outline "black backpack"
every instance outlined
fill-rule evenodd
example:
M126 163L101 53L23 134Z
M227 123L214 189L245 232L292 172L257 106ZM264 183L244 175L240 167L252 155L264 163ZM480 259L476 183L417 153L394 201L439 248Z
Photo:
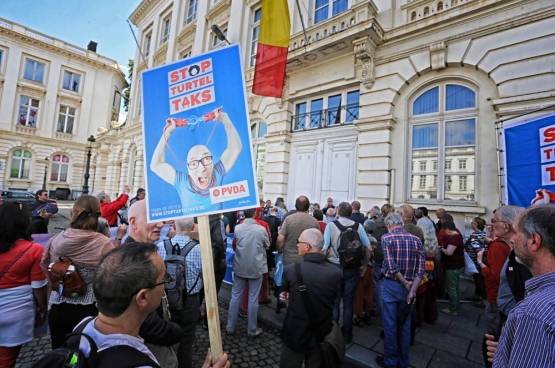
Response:
M96 317L90 317L78 325L72 333L67 334L62 347L53 350L47 353L37 362L33 366L33 368L65 368L69 367L74 368L132 368L140 366L145 366L159 368L161 367L147 355L136 349L126 345L114 346L103 350L99 352L96 344L92 338L83 332L84 328ZM85 337L88 341L90 346L90 351L88 359L79 349L81 337Z
M170 275L174 282L165 285L165 289L170 309L182 309L188 294L194 289L200 277L201 273L197 276L196 281L189 291L186 288L186 261L185 259L192 249L199 244L196 240L190 240L182 250L178 244L172 244L170 239L165 239L163 244L166 251L166 257L164 262L166 267L166 272Z
M340 231L339 242L337 249L333 248L340 261L340 265L344 268L356 268L361 266L362 264L364 252L363 246L358 231L359 223L355 222L354 224L347 227L343 226L337 219L333 222Z

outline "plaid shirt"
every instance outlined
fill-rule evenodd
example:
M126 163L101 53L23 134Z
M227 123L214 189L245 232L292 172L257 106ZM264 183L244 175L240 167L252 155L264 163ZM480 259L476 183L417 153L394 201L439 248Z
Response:
M194 294L199 293L203 286L202 267L200 245L195 245L185 258L186 266L186 283L187 291L189 291L193 286L198 277L198 281L194 289L190 291L190 294ZM176 234L170 241L174 244L179 244L180 249L183 249L191 240L189 236L182 234ZM158 252L164 261L167 254L163 241L158 243Z
M384 257L382 268L382 272L387 279L395 279L395 273L400 272L408 282L413 281L416 276L423 278L425 270L425 254L422 243L419 238L409 233L401 226L395 228L390 232L383 235L381 241Z

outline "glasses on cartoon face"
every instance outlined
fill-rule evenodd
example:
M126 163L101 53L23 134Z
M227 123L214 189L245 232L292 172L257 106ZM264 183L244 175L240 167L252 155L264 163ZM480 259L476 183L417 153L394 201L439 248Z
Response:
M193 170L198 168L200 162L203 166L207 166L213 163L213 157L211 156L206 156L198 160L193 160L189 161L187 165L189 169Z

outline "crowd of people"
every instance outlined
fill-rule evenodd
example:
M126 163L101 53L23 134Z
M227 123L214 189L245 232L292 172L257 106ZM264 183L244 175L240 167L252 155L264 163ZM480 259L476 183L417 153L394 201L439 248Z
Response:
M407 367L417 327L437 322L439 312L454 317L461 313L459 279L464 271L475 283L474 307L485 308L488 329L483 341L484 364L495 367L554 367L555 351L552 293L555 282L555 206L532 207L500 206L488 220L476 216L471 223L472 233L465 237L457 227L452 216L441 207L435 211L437 221L431 220L427 208L403 204L396 209L391 205L374 206L363 215L359 201L334 203L331 197L323 208L302 195L295 200L295 209L287 210L284 199L262 201L258 207L209 216L216 291L221 285L226 269L227 235L233 234L234 276L225 334L238 334L236 327L239 314L248 318L246 336L255 339L264 331L258 325L258 306L271 303L269 288L276 290L276 313L287 308L281 332L282 345L280 367L323 367L325 357L318 343L337 326L345 344L352 341L354 328L372 324L372 317L381 315L383 324L384 356L376 357L376 364L383 367ZM114 202L104 191L96 196L82 195L73 204L69 229L52 237L44 247L32 241L33 229L40 229L50 217L16 201L0 204L0 315L0 367L14 367L22 345L33 339L33 328L48 322L52 349L63 347L68 334L78 328L94 340L99 355L117 354L122 361L140 361L142 367L192 367L196 325L200 323L208 330L206 313L203 308L204 284L196 218L170 220L170 232L161 239L163 222L147 223L145 190L139 188L124 217L117 212L128 206L128 186ZM209 351L203 367L230 367L226 353L214 363ZM168 262L182 259L184 268L179 275L169 273ZM88 357L93 348L83 336L78 347ZM178 278L184 285L177 298L167 290L179 284ZM114 242L110 240L110 227L117 227ZM36 200L45 203L45 193L39 193ZM114 346L128 347L115 353Z

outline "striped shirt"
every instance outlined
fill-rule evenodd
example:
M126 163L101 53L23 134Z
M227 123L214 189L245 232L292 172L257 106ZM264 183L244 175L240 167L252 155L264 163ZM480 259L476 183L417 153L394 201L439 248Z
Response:
M200 245L195 245L185 258L186 266L186 284L187 290L191 295L200 292L203 286L202 267ZM182 249L192 240L189 236L182 234L176 234L170 241L174 244L179 244L180 249ZM164 261L167 253L165 249L164 243L163 241L158 243L158 252ZM191 289L197 279L198 276L198 281L192 291Z
M517 367L550 368L555 367L555 273L547 273L527 280L525 284L527 295L511 312L503 328L498 349L495 354L493 368Z
M413 281L416 276L423 278L425 270L425 254L422 243L418 237L407 232L402 226L395 228L390 232L383 235L381 239L381 243L384 255L384 260L382 266L382 272L386 278L394 280L396 272L400 272L408 282Z

